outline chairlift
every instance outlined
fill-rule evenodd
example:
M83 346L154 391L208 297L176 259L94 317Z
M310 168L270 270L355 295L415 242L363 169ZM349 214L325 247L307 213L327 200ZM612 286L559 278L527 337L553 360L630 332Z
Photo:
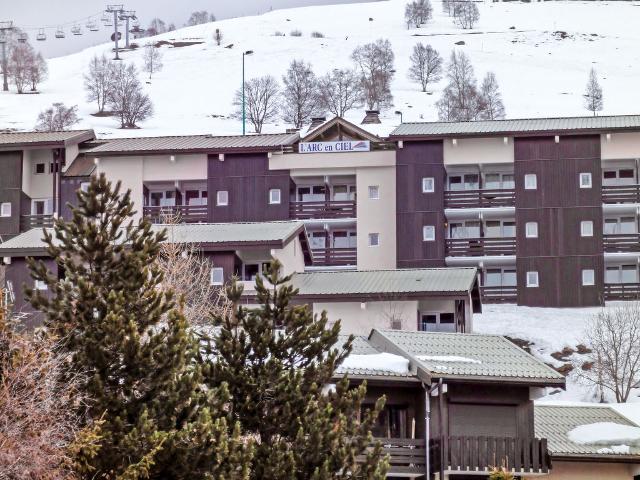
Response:
M39 41L45 41L47 37L46 36L45 30L42 28L40 29L39 29L38 33L36 36L36 40Z
M71 33L76 36L78 36L82 35L82 31L80 26L78 25L74 25L71 29Z
M55 34L55 38L60 39L65 38L65 33L59 26L58 30L56 30Z
M99 31L99 27L97 23L94 21L90 21L87 25L87 29L92 32L94 32Z
M113 26L113 17L107 13L103 14L101 19L104 25L108 27Z
M28 39L28 35L24 32L20 32L17 39L19 43L26 43Z

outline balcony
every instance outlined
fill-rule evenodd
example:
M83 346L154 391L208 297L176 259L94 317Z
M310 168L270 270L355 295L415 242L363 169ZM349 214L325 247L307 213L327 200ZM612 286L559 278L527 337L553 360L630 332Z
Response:
M604 285L604 300L640 300L640 283L613 283Z
M200 223L208 221L208 209L207 205L179 205L175 206L143 206L143 216L152 223L166 223L168 218L176 218L183 223Z
M344 248L328 247L326 248L312 248L311 253L312 251L313 266L355 266L357 263L357 248Z
M26 231L35 228L48 228L53 227L53 215L49 214L45 215L22 215L20 219L20 227L21 231Z
M480 291L483 304L484 303L516 303L517 299L517 286L480 286Z
M515 255L516 251L516 241L515 237L501 238L482 237L478 238L460 238L446 239L446 255L453 257L469 257L492 256Z
M355 200L336 201L328 201L294 201L290 202L290 218L295 220L314 219L331 219L352 218L356 218L356 204Z
M612 253L616 252L621 253L635 253L640 252L640 233L631 233L629 234L606 234L603 236L604 252L607 253Z
M633 184L631 185L611 185L602 187L602 200L604 204L636 203L640 203L640 184Z
M374 442L379 442L382 446L382 456L389 455L390 463L389 476L414 477L420 477L424 475L426 470L426 464L425 439L383 438L374 438ZM364 461L366 456L362 455L356 458L359 461Z
M484 189L482 190L450 190L444 192L444 198L445 208L484 208L511 207L515 207L515 189Z

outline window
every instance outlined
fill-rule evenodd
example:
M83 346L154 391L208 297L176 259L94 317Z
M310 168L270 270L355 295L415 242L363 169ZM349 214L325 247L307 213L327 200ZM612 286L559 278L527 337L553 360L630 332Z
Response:
M621 265L621 272L620 279L621 283L638 283L638 273L636 265Z
M581 236L584 237L592 237L593 235L593 222L591 221L581 221L580 227L581 229Z
M435 227L433 226L423 226L423 241L435 241Z
M322 201L326 200L326 187L323 185L318 185L314 186L305 186L297 188L298 201Z
M356 190L356 185L335 185L332 187L333 193L333 200L340 201L355 200Z
M85 193L87 193L89 188L90 182L81 182L80 186L80 190Z
M369 233L368 238L368 245L372 247L375 246L379 246L379 233Z
M454 313L445 312L439 313L421 313L420 318L419 330L424 331L428 331L455 332L456 330Z
M586 269L582 270L582 285L585 286L591 286L595 285L595 271L592 269Z
M12 206L10 202L5 202L1 204L0 205L0 217L10 217L11 215L11 206Z
M449 189L454 191L467 190L475 190L479 188L479 174L465 174L463 175L454 175L449 177Z
M537 189L537 175L535 174L525 174L524 179L524 188L527 190L533 190Z
M33 199L31 205L31 215L48 215L52 214L53 210L53 199Z
M423 178L422 179L422 192L425 193L433 193L435 189L434 182L434 178L432 177L425 177Z
M36 163L34 166L34 174L38 175L41 174L45 174L46 172L46 164L44 163Z
M213 285L222 285L224 282L224 272L223 268L217 267L215 267L211 269L210 278L210 284Z
M279 189L270 189L269 192L269 203L272 204L280 204L281 202L281 190Z
M538 223L536 222L527 222L525 228L526 238L537 238L538 236Z
M527 287L538 287L539 285L539 279L538 272L536 271L530 271L526 273L526 283Z
M35 280L34 282L34 286L35 290L39 290L41 291L48 290L48 286L47 285L44 281L40 280Z
M219 206L227 206L229 201L228 191L217 191L216 200L216 205Z
M580 173L579 178L580 188L592 188L592 177L591 173L587 172L583 173Z
M379 198L379 187L378 185L368 186L368 193L369 199L376 200L380 199Z
M257 276L265 273L270 263L264 262L263 263L247 264L243 265L243 277L244 281L255 281Z

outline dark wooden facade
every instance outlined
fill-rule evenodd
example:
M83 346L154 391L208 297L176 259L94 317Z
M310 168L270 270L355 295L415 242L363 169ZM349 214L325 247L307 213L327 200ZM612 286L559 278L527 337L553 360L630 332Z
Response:
M25 314L24 325L28 327L33 327L39 325L42 320L41 314L34 311L24 295L24 287L27 285L33 288L34 282L30 275L29 269L25 258L16 257L11 259L11 263L3 267L5 270L5 280L13 293L14 297L14 301L12 307L14 312L20 314ZM42 257L37 260L42 260L50 272L54 275L58 275L58 269L57 265L53 259L46 257Z
M0 239L5 240L20 233L20 227L23 199L26 195L22 194L22 152L19 151L15 152L0 152L0 204L6 202L10 202L12 206L11 217L0 217Z

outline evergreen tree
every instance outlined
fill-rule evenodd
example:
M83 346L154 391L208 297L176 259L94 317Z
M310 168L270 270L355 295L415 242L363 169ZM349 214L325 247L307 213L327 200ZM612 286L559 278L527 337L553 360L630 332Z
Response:
M367 385L350 390L346 377L340 380L333 391L322 393L323 387L332 383L336 368L351 351L352 336L342 346L336 347L339 337L339 322L328 328L326 313L315 317L307 305L290 305L297 292L290 284L291 277L280 277L278 261L271 264L264 281L260 275L256 280L257 308L250 310L237 306L243 289L233 283L228 289L228 296L237 305L228 316L214 318L218 329L214 337L203 341L207 358L213 358L209 375L211 388L217 388L221 381L228 384L230 395L230 412L233 419L241 423L241 434L257 439L251 474L252 479L326 480L331 479L384 479L389 463L381 454L380 445L368 450L371 439L370 430L385 400L379 399L374 409L361 412ZM358 455L365 457L364 462L355 462Z
M589 78L584 96L585 100L585 108L593 113L594 116L603 109L603 93L598 81L596 70L592 68L590 72Z
M31 276L48 284L49 297L27 288L32 305L46 315L46 326L60 339L63 350L68 352L72 371L82 373L81 388L89 403L79 409L89 426L93 420L100 422L99 452L90 457L82 478L247 479L251 451L240 438L239 426L227 425L225 406L229 396L224 384L212 389L202 389L202 369L198 362L198 342L188 329L180 306L172 292L161 289L162 275L155 261L166 233L153 233L148 222L134 223L130 191L120 196L120 183L114 187L102 176L93 179L87 192L78 191L78 207L72 207L72 221L56 220L53 233L44 232L48 253L55 260L64 279L50 273L43 262L30 261Z

